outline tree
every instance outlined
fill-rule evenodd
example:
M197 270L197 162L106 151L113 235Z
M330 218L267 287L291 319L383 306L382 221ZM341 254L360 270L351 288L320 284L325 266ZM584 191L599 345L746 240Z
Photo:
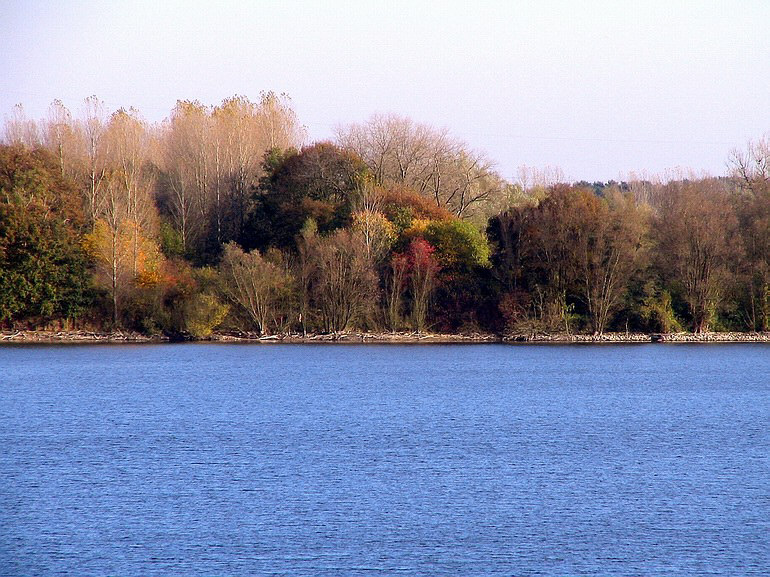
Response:
M360 210L353 213L353 217L352 230L360 234L366 247L367 256L374 265L379 263L384 259L396 240L395 226L381 212L372 210Z
M47 118L42 127L43 141L44 146L58 159L61 176L75 177L74 155L77 149L76 139L77 135L71 113L60 100L56 99L50 105Z
M401 253L394 253L391 258L385 281L386 285L385 299L387 319L391 331L396 331L401 327L405 292L407 287L407 282L409 278L409 269L410 265L408 255Z
M558 185L550 188L542 199L529 198L494 218L489 229L497 248L494 258L498 278L506 291L503 307L509 319L525 326L551 330L560 325L569 332L575 314L583 313L591 330L601 335L623 303L631 280L642 266L646 245L644 241L648 228L646 210L636 206L633 197L616 187L605 188L601 197L591 187Z
M86 253L94 264L94 270L96 282L106 288L110 296L111 306L111 319L113 326L120 326L122 321L121 314L123 302L130 296L133 289L139 285L150 285L159 282L158 274L163 258L156 243L136 230L135 224L126 218L124 210L116 193L111 192L117 186L111 183L107 187L108 201L104 216L96 221L91 232L85 235L83 244Z
M367 168L357 156L327 142L320 142L304 148L300 151L272 151L265 156L265 166L271 170L262 181L248 228L247 245L264 248L271 246L293 250L302 225L309 219L315 220L319 233L325 234L350 224L352 211L359 192L359 184L367 178Z
M194 338L199 339L209 337L215 328L219 326L224 320L229 310L229 306L220 302L216 295L208 293L196 293L184 302L184 308L183 312L185 328L188 334Z
M118 194L123 197L119 201L125 212L124 216L132 235L132 248L131 263L134 277L139 276L139 254L141 237L149 238L154 236L157 218L157 213L153 197L155 182L155 172L151 165L151 149L152 143L147 124L143 121L136 110L120 109L110 117L106 136L110 142L110 151L109 164L112 169L111 178L115 180L109 184L109 204L108 211L102 211L101 216L107 216L107 223L112 222L112 213L116 200L111 195Z
M311 257L315 263L315 273L311 281L314 302L320 313L322 329L328 333L345 332L353 322L360 319L376 299L376 278L366 251L366 246L360 235L346 230L339 230L327 237L317 237L312 240L309 248Z
M24 147L31 149L39 147L40 141L40 136L37 125L34 120L27 118L23 105L19 103L14 106L12 116L6 119L5 126L4 143L8 145Z
M83 217L73 183L62 177L54 158L43 150L31 151L19 146L0 146L0 322L17 321L45 322L56 319L72 319L80 315L87 305L88 295L88 275L86 271L86 260L80 248L80 229Z
M575 283L578 261L578 251L576 240L579 235L579 223L576 217L577 211L575 206L577 198L574 188L564 185L558 185L551 188L546 196L532 211L532 218L526 220L527 227L519 237L523 244L522 250L526 270L529 277L527 284L531 295L535 296L536 315L542 322L543 328L555 329L560 325L567 333L571 331L574 305L569 298L571 289Z
M647 229L644 215L635 205L631 196L614 189L601 198L586 190L577 191L576 216L578 220L578 235L576 241L578 256L576 293L586 305L591 328L595 334L602 335L612 317L619 307L626 292L632 275L639 269L643 252L643 242Z
M108 172L108 142L105 137L107 120L103 102L94 95L85 99L84 104L84 120L80 123L78 132L81 139L81 148L86 156L81 162L81 167L78 174L83 187L88 218L92 223L96 221L102 208L104 183Z
M77 235L60 220L49 216L38 207L23 207L17 204L0 204L0 322L17 321L45 322L56 319L74 320L85 310L88 298L88 277L85 258L80 248Z
M574 307L573 295L581 260L578 241L585 226L580 222L580 201L587 199L582 193L593 194L567 185L557 185L550 188L542 199L526 202L514 207L496 217L491 228L498 247L494 260L502 270L498 275L508 294L506 306L509 312L523 306L528 313L515 313L515 317L522 318L528 327L534 329L571 331Z
M314 220L308 219L304 223L297 241L299 260L296 272L299 297L299 321L302 328L303 336L307 336L307 329L310 323L310 318L312 309L311 305L313 298L312 294L314 279L317 272L317 264L314 259L314 255L317 243L317 226Z
M736 262L740 249L736 218L727 193L719 182L714 180L697 181L673 181L665 186L665 195L655 220L658 262L662 277L681 291L690 313L694 333L708 331L724 294L725 286L730 278L730 266Z
M279 315L277 310L284 301L283 295L291 289L292 279L282 267L266 259L256 250L246 254L236 243L228 243L225 247L220 267L225 292L229 299L243 311L255 325L260 335L269 334L274 324L270 323Z
M363 124L354 124L338 131L337 139L341 146L356 153L366 162L377 181L382 184L401 184L412 188L420 194L433 200L436 205L446 209L458 217L471 218L480 213L483 218L505 193L507 185L494 170L493 163L482 154L469 149L466 144L450 137L447 131L434 129L424 124L415 123L407 118L393 115L385 116L375 115Z
M425 329L432 295L436 287L437 275L440 269L438 262L434 256L435 249L424 239L417 238L412 240L408 248L407 255L409 266L412 307L412 318L415 330L419 333Z
M181 235L186 251L206 260L214 259L222 243L234 240L243 243L246 223L249 217L252 192L264 175L263 159L271 149L297 147L304 139L304 131L297 120L288 97L269 92L262 93L258 103L243 96L232 96L213 108L196 101L178 101L170 119L162 141L163 157L164 207Z
M74 183L60 174L55 159L46 151L42 149L31 150L21 146L0 146L0 202L18 205L22 207L37 207L50 217L54 216L71 225L76 231L84 225L84 216Z
M746 151L733 151L731 158L733 177L737 180L739 189L733 200L737 216L744 249L743 269L741 273L744 299L743 312L745 325L748 329L765 331L770 330L770 142L766 137L749 144Z
M430 245L434 247L442 270L458 273L468 271L477 266L489 267L489 248L486 237L470 222L455 219L444 221L431 221L425 228L423 235Z
M166 131L163 138L163 180L165 184L165 206L182 240L183 254L200 248L205 234L208 215L208 192L210 184L210 123L209 110L197 101L178 101L167 124Z

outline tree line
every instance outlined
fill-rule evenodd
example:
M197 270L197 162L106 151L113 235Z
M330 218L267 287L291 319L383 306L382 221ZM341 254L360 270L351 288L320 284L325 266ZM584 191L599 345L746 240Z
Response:
M109 112L97 97L87 97L77 117L56 100L43 120L29 120L19 105L6 120L0 155L0 326L23 328L47 327L138 330L146 333L203 338L215 330L255 331L260 334L362 330L524 333L634 331L656 332L725 330L767 331L770 322L770 143L763 138L730 155L731 175L718 178L688 175L662 181L567 183L557 169L521 170L517 183L502 179L491 160L447 132L392 114L339 128L333 141L309 143L287 96L267 92L256 101L237 95L216 106L180 100L164 122L151 125L134 108Z

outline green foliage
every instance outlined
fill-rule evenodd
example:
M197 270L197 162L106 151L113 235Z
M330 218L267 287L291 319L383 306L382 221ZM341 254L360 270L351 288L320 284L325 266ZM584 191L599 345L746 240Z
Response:
M657 289L652 283L648 283L644 290L646 295L643 299L639 310L641 318L647 322L651 330L659 331L664 333L681 332L682 326L675 313L672 304L672 298L670 293L666 290Z
M486 236L479 231L474 225L466 221L455 219L431 222L426 228L424 235L425 239L436 248L437 256L443 269L450 269L469 270L475 267L490 267L489 258L490 254Z
M172 335L178 332L174 321L172 308L167 305L169 285L164 284L157 284L136 288L127 296L122 304L118 321L122 327L137 331L149 336L156 336L164 334Z
M66 319L78 317L88 304L89 289L85 258L81 250L77 237L58 220L46 218L45 213L32 207L23 207L16 205L0 205L0 321L26 321L38 323L60 318Z
M78 227L82 221L72 184L61 177L52 158L44 151L28 151L22 148L1 146L0 151L0 322L25 322L34 324L45 323L55 319L71 319L79 316L89 304L90 296L86 259L82 251Z
M39 149L31 150L16 146L0 146L0 203L26 207L34 207L47 216L54 216L71 228L77 230L83 223L84 217L76 189L73 182L63 177L54 159L48 152Z
M170 223L163 221L160 226L159 233L160 248L163 254L169 258L178 258L184 256L184 245L181 233L174 228Z
M414 218L412 209L409 207L399 206L401 207L391 207L390 214L390 220L394 225L398 234L402 234L406 230L411 227Z
M283 249L296 249L296 240L305 221L310 218L315 221L320 233L327 233L350 225L353 203L357 196L360 182L368 178L368 169L358 157L328 142L322 142L305 147L298 153L294 151L282 152L275 149L268 151L264 161L267 174L261 181L241 244L247 249L254 248L264 250L271 246Z

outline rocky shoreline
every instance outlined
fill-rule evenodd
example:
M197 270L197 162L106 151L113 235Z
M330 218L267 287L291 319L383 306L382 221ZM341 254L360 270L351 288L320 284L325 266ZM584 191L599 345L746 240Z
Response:
M529 334L509 335L502 338L502 342L537 343L733 343L756 342L770 342L770 332L724 332L690 333L606 333L601 335L585 334L568 334L564 333L550 334Z
M170 339L163 337L150 337L140 333L116 331L112 332L74 331L23 330L11 331L0 331L0 344L5 343L95 343L99 342L110 343L137 343L166 342Z
M350 344L359 343L429 344L434 343L540 343L544 344L615 343L729 343L770 342L770 332L754 333L725 332L652 334L642 333L606 333L602 335L556 333L515 334L502 336L482 333L456 334L418 333L413 332L381 333L296 334L260 336L256 333L240 332L226 332L213 335L201 342L283 343L288 344L332 343ZM148 336L133 332L49 331L20 330L16 331L0 331L0 344L5 343L155 343L190 340L186 339L173 339L162 336Z

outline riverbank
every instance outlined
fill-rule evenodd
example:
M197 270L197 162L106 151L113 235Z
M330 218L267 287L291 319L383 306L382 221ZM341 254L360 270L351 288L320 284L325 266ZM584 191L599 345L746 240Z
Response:
M548 334L529 334L509 335L502 338L502 342L537 343L690 343L733 343L756 342L770 342L770 332L724 332L686 333L606 333L601 335L585 334L568 334L564 333Z
M215 333L202 342L234 342L301 344L306 343L387 343L402 344L457 343L549 343L557 344L584 343L727 343L770 342L770 332L754 333L725 332L652 334L642 333L606 333L602 335L555 333L516 334L503 336L481 333L459 334L421 333L409 332L313 334L292 334L260 336L256 333L244 332ZM153 343L170 342L176 340L163 336L147 336L136 332L47 331L20 330L16 331L0 331L0 343Z
M11 331L0 331L0 343L14 343L18 342L25 343L92 343L96 342L127 343L169 342L169 338L160 336L147 336L140 333L119 331L109 332L77 331L18 330Z

